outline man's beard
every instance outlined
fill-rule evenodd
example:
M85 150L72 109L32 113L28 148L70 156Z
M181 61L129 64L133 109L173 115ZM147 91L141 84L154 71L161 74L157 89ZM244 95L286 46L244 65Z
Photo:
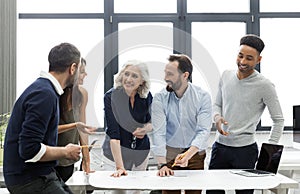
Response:
M166 89L168 92L171 92L179 90L182 85L182 83L179 79L175 82L168 81L166 82L170 84L167 84Z
M166 89L168 92L173 92L174 91L173 88L168 85L167 84Z
M66 87L72 87L74 84L75 79L74 79L76 74L74 75L69 77L66 82Z

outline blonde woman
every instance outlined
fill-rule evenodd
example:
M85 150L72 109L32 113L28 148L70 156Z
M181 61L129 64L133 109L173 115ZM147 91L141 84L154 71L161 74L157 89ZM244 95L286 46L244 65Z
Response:
M147 166L150 147L149 139L146 133L152 130L150 111L150 107L152 102L152 95L149 91L150 85L148 69L145 63L134 60L126 62L116 78L114 87L105 93L104 100L105 119L107 124L106 131L106 138L103 145L104 161L104 170L115 170L115 173L111 175L118 178L122 175L127 175L127 170L145 170Z

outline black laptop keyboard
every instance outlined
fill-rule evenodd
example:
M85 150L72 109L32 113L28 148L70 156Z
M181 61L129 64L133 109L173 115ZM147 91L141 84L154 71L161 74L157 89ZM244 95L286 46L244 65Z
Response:
M263 170L249 169L245 169L244 171L253 173L258 174L270 174L270 172L262 171Z

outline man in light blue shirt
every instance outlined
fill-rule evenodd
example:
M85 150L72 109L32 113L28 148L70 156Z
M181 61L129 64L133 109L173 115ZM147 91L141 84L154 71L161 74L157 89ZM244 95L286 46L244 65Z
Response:
M150 135L152 142L151 148L154 155L157 159L160 166L158 176L166 176L173 175L173 170L195 170L204 169L205 151L207 147L207 142L210 132L212 117L212 109L211 96L205 91L191 83L193 66L189 58L184 55L170 55L168 63L165 68L165 80L167 84L167 88L156 94L152 103L152 115L153 133ZM180 191L162 191L165 193L180 193ZM195 193L201 193L201 191L188 191L188 194Z

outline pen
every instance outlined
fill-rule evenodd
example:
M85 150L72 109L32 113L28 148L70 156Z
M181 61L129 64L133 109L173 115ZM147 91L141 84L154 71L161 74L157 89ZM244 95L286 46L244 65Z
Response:
M187 153L187 151L181 155L178 159L179 160L181 160L184 156L185 158L185 156ZM176 161L175 160L171 167L174 167L176 165Z
M92 148L93 146L93 148L97 147L101 147L101 145L99 144L95 144L93 145L82 145L79 147L84 148Z

